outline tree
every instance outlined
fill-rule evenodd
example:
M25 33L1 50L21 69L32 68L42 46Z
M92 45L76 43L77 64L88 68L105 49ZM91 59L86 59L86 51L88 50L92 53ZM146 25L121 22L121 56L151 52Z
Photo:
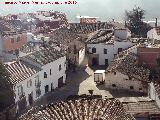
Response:
M143 20L145 17L144 18L145 12L145 10L144 10L139 7L134 7L132 11L125 11L126 21L127 19L127 24L126 24L127 26L131 31L133 35L140 37L146 37L147 35L148 30L152 29L151 28L147 23L143 22Z
M6 69L4 65L0 62L0 111L4 109L14 103L14 94L13 90L12 85L9 78L9 74Z

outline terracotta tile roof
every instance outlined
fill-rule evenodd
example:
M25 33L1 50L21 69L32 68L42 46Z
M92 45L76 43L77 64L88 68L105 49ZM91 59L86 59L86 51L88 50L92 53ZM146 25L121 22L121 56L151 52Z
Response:
M78 36L78 35L70 31L69 29L65 28L61 28L56 30L52 32L51 32L50 36L51 40L60 44L66 44L70 43L75 40L81 37Z
M70 45L71 43L75 41L79 41L79 45L78 48L80 48L84 47L84 40L83 42L84 38L82 37L81 37L78 35L69 30L70 29L65 28L61 28L59 29L58 29L54 31L49 34L50 39L50 43L53 43L58 45L63 49L67 49Z
M20 60L18 61L16 61L10 64L6 65L6 68L7 70L10 74L10 79L12 84L16 84L30 77L40 71L40 69L33 66L27 64Z
M92 34L90 34L92 35L88 38L87 43L94 43L92 44L97 43L113 43L114 42L112 38L113 38L113 35L114 33L112 29L101 29L97 31Z
M71 31L79 34L87 34L91 33L100 29L110 29L114 26L111 24L106 23L108 22L99 22L95 23L82 23L84 24L80 23L71 23L70 26Z
M55 50L57 49L51 48L53 47L49 45L47 46L46 44L46 47L41 47L40 49L42 50L38 51L37 51L28 55L24 56L24 58L28 59L37 63L43 66L44 65L45 65L54 61L60 58L65 56L64 53L60 52L62 51Z
M159 114L160 116L160 110L156 104L156 102L154 101L143 101L141 102L136 102L128 103L130 102L126 103L123 103L123 105L125 109L127 112L128 113L134 116L134 117L138 116L136 117L141 116L142 116L146 114L148 115L155 114Z
M125 50L125 51L120 53L117 58L116 57L112 63L111 63L107 69L107 71L118 71L123 74L128 75L128 76L137 80L144 81L148 82L149 80L149 76L150 72L149 69L147 69L141 66L138 66L137 58L138 58L136 54L132 53L128 52L130 51ZM132 48L132 47L130 48L131 50ZM134 47L136 46L132 46Z
M55 103L56 104L51 104L44 106L43 106L39 109L37 108L33 109L22 116L21 115L20 120L41 120L48 119L59 120L57 119L66 120L136 120L129 114L127 114L123 107L122 103L118 100L117 99L113 99L109 100L110 99L80 99L76 100L70 100L63 102L63 101Z

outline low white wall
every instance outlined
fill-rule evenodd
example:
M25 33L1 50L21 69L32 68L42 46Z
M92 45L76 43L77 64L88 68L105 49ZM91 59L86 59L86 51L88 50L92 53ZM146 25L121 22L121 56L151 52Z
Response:
M142 82L137 80L129 80L129 79L127 75L121 74L120 72L116 72L116 75L113 74L115 73L106 73L105 78L105 84L106 88L115 89L121 89L126 90L139 92L143 92L147 93L147 88L144 88ZM130 86L132 86L135 88L131 90L130 87ZM116 86L117 87L113 87L112 84L115 84ZM142 90L139 90L139 88L142 88ZM126 80L127 78L128 80Z
M80 50L79 53L79 65L81 65L85 57L85 48L84 48Z

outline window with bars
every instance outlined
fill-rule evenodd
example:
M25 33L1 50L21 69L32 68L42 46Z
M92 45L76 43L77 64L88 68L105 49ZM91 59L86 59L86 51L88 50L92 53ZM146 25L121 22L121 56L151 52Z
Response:
M104 54L107 54L107 49L104 49Z

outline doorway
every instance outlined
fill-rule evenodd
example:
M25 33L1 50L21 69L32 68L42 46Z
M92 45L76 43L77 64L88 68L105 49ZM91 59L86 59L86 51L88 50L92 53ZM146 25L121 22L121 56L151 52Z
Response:
M46 85L45 88L45 93L48 93L49 89L49 85Z
M33 105L33 93L30 93L28 96L29 105L31 105L29 106Z
M62 77L58 79L58 88L64 87L63 86L63 75Z
M98 61L97 58L92 58L92 66L97 66L98 65Z

